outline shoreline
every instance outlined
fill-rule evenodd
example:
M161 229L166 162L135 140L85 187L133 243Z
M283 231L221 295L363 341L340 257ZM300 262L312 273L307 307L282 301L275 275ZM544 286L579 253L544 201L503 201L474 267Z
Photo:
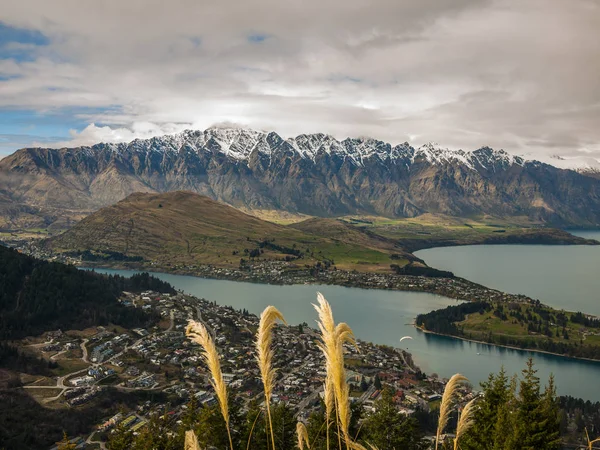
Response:
M414 328L423 333L439 336L446 337L468 342L509 349L519 351L538 353L569 359L591 362L600 364L600 359L595 359L573 356L565 355L537 349L531 349L512 346L508 345L491 343L474 339L467 338L441 333L431 331L424 329L413 323Z
M108 264L89 262L80 262L74 265L80 269L99 269L137 271L194 277L215 280L222 280L281 286L303 285L312 284L331 285L350 288L369 289L427 293L442 296L453 300L466 302L483 301L507 301L531 303L542 303L536 300L521 294L512 294L489 288L460 277L449 278L408 275L401 275L390 273L353 272L341 270L321 272L318 276L311 275L308 271L302 270L284 274L260 273L204 266L199 271L150 267L140 264Z
M331 285L350 288L366 289L389 290L411 292L422 292L445 297L452 300L468 302L477 301L476 299L466 300L468 299L451 296L447 293L441 293L434 290L416 289L406 289L391 287L392 288L360 283L350 285L337 283L326 280L315 278L298 283L270 283L257 279L250 280L246 279L238 279L226 277L208 276L201 276L191 273L177 273L172 271L168 272L153 272L174 275L187 276L215 280L246 282L251 282L257 284L268 284L280 286L285 286L314 284ZM413 319L412 325L418 330L424 333L447 337L473 343L482 344L519 351L539 353L565 358L591 362L600 363L600 359L594 359L582 357L572 356L536 349L524 348L508 345L493 343L430 331L417 326ZM471 287L479 287L483 292L504 295L511 297L519 297L519 301L525 301L534 302L536 301L527 297L508 294L490 289L464 279L456 278L453 279L439 278L432 280L441 281L445 281L458 280L464 282ZM131 268L123 269L116 269L113 267L86 267L80 266L79 269L88 269L131 270ZM396 277L420 278L431 279L427 277L401 276L399 275L389 275ZM504 301L511 301L507 299Z

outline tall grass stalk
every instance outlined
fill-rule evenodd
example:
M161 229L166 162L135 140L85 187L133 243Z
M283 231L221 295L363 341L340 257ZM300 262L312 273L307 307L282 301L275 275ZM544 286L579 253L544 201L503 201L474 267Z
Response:
M304 448L305 443L307 448L309 450L310 450L310 446L308 432L306 426L301 422L297 422L296 431L297 436L298 440L298 449L303 450Z
M586 433L586 436L588 444L588 450L593 450L593 445L596 443L600 442L600 438L593 440L590 439L589 434L587 428L585 429Z
M201 450L198 442L197 437L194 431L190 430L188 430L185 434L185 439L184 450Z
M203 351L202 355L208 367L212 377L211 383L216 393L222 415L225 421L227 431L231 450L233 450L232 438L230 428L230 423L226 385L224 381L221 369L219 356L215 345L207 329L202 323L190 320L186 329L186 334L190 339L198 344L202 347Z
M473 399L466 404L461 413L459 417L456 433L454 441L454 450L458 450L458 442L461 437L472 427L475 421L475 412L476 410L475 405L476 399Z
M272 329L278 319L285 323L283 315L273 306L267 306L261 315L259 325L256 342L257 359L264 388L265 401L273 450L275 450L274 434L270 408L270 402L273 388L275 372L272 366L273 352L271 347L272 341Z
M460 374L456 374L451 377L444 390L440 407L440 415L437 428L435 450L438 450L440 437L447 424L451 410L454 405L456 393L461 384L468 382L467 378Z
M314 306L319 316L318 324L322 337L319 347L325 356L326 364L327 376L330 380L333 389L337 422L345 441L347 449L352 448L352 440L349 434L350 415L349 396L349 387L346 381L346 375L344 365L344 343L350 343L355 344L354 336L350 327L345 323L335 324L331 307L322 294L318 293L317 298L318 304ZM341 440L340 434L338 431L338 439Z
M324 390L325 415L326 421L326 440L327 450L329 450L329 433L330 423L331 417L334 412L335 406L335 401L334 394L333 383L330 376L327 376L325 381Z

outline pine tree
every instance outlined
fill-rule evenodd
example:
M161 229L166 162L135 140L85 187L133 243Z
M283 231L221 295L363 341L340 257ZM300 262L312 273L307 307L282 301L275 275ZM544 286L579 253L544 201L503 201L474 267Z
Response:
M109 436L107 447L108 450L130 450L132 446L133 442L133 435L126 428L119 424L117 427Z
M375 412L368 417L363 425L364 437L364 441L376 446L380 450L391 450L395 449L412 450L421 448L422 444L418 422L412 417L407 416L401 413L397 408L394 401L394 392L387 388L382 391L382 395L375 405Z
M491 437L492 447L493 450L518 450L518 445L515 434L516 422L516 418L514 413L517 403L516 393L517 385L517 380L516 376L511 379L508 389L508 394L504 402L499 406L496 420Z
M510 389L509 380L503 367L497 375L490 374L487 381L481 383L484 395L479 403L475 415L475 423L465 436L461 444L461 448L465 450L490 450L494 448L494 442L490 438L494 433L501 413L504 415L510 395ZM503 429L506 424L502 424Z
M542 448L546 450L556 450L560 448L560 418L559 409L556 398L556 387L554 381L554 376L551 374L543 395L541 408L543 420L543 433L545 437L544 445Z
M248 447L254 449L260 449L267 448L268 444L268 438L266 421L266 417L263 412L258 401L254 400L249 403L242 434L241 441L243 443Z
M374 380L374 386L377 390L381 390L382 388L382 384L380 379L379 374L376 374Z

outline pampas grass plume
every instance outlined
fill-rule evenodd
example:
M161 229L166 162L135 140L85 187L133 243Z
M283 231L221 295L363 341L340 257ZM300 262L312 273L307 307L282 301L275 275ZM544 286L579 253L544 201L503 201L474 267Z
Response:
M460 385L465 382L469 382L467 378L460 374L456 374L451 377L444 390L440 407L440 415L437 428L435 449L438 450L439 440L443 431L447 424L452 407L454 403L454 398L457 390Z
M200 345L203 350L203 357L208 367L212 377L211 384L215 390L222 414L226 424L231 450L233 450L229 421L229 412L226 385L224 381L220 365L220 361L218 353L214 343L207 329L202 323L190 320L186 329L186 335L193 341Z
M300 450L304 450L304 445L306 444L307 449L310 450L309 439L308 432L306 426L301 422L297 422L296 431L297 436L298 440L298 446Z
M258 363L264 388L265 400L273 449L275 449L274 435L270 410L270 402L274 381L275 372L272 367L273 351L271 347L272 339L272 329L278 319L285 323L283 315L273 306L267 306L261 315L259 325L256 342L257 358Z
M191 430L187 430L185 434L185 441L184 450L201 450L195 433Z
M458 446L458 442L461 437L471 428L475 421L475 403L477 399L473 399L466 404L461 413L459 419L456 433L454 441L454 450L457 450Z

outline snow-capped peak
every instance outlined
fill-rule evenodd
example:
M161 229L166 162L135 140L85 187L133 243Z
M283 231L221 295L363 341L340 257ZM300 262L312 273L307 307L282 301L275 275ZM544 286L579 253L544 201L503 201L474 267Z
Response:
M472 170L498 170L525 163L523 158L509 154L503 150L494 150L486 146L474 151L456 150L445 148L434 142L426 143L416 149L406 142L395 146L369 137L349 138L341 141L330 135L321 133L303 134L283 140L277 133L234 127L213 127L205 130L186 130L176 134L146 139L137 139L127 144L102 144L102 148L109 148L113 152L132 151L138 153L154 152L177 153L184 151L200 153L207 152L224 155L232 159L242 162L247 161L254 152L271 156L274 152L283 151L295 153L301 158L315 161L319 155L327 155L341 158L358 167L369 163L388 164L400 164L408 167L418 163L426 163L432 165L457 164Z

